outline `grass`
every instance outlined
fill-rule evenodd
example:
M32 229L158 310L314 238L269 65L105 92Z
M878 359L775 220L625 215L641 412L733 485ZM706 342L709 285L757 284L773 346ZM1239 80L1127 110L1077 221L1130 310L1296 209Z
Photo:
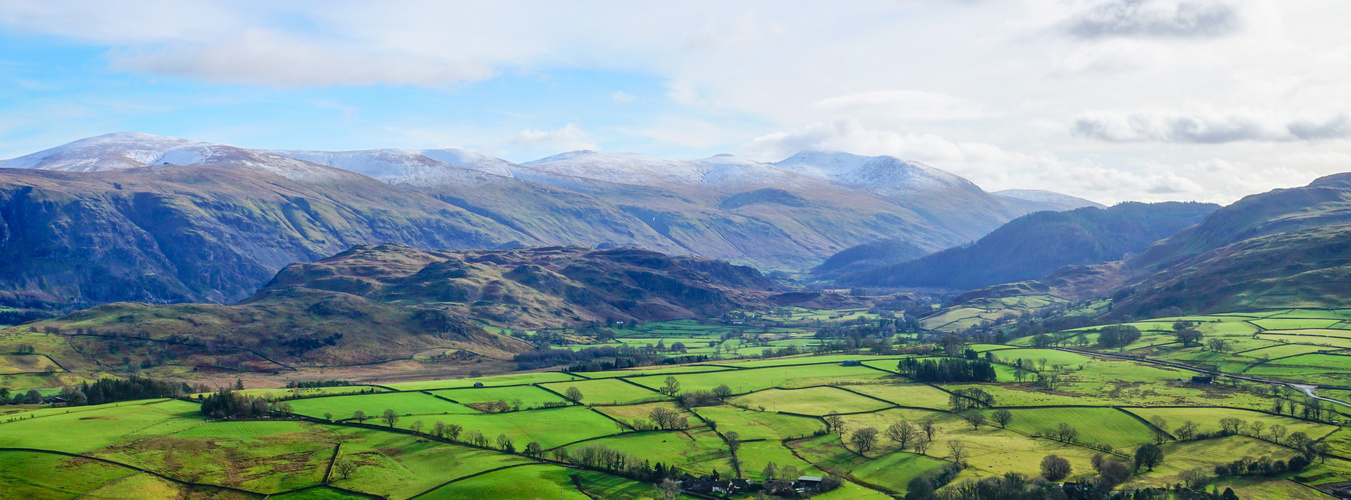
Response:
M0 355L0 374L27 373L40 373L64 371L62 368L45 355L28 355L8 354L6 355Z
M514 405L516 400L520 400L523 408L529 408L541 406L545 403L562 403L568 401L558 395L536 386L509 386L505 387L489 387L445 390L435 391L432 394L450 399L462 404L481 403L503 401Z
M529 462L523 458L489 451L420 440L411 436L365 429L345 428L339 431L344 438L339 459L351 461L360 465L348 479L335 474L333 485L347 489L396 498L405 498L431 489L447 481L500 467Z
M698 413L706 419L715 421L719 431L725 433L731 431L737 432L742 440L758 439L777 440L805 437L825 430L825 425L821 420L805 417L778 414L769 412L755 412L727 406L698 408Z
M152 404L138 403L126 403L101 406L91 410L59 413L60 409L29 419L0 424L0 447L34 448L77 453L88 452L138 439L159 436L204 424L198 405L179 401L165 401Z
M893 383L889 384L871 384L846 386L848 390L872 396L902 406L942 409L948 408L951 397L949 393L926 384L912 383Z
M879 381L894 376L870 368L859 366L840 366L833 363L807 366L781 367L689 374L673 375L680 383L682 391L711 390L719 385L726 384L732 389L734 394L739 394L776 387L788 388L839 383ZM664 383L665 376L658 375L629 379L645 387L660 388Z
M1054 432L1059 423L1067 423L1080 431L1079 439L1088 442L1096 442L1106 444L1119 448L1132 446L1151 441L1154 437L1149 427L1130 414L1111 408L1039 408L1035 409L1011 409L1013 416L1009 429L1030 434L1048 435Z
M0 483L5 486L0 495L6 498L43 499L62 499L75 498L88 491L95 489L105 482L135 473L129 469L89 459L75 458L55 454L19 451L0 451Z
M576 441L617 433L616 424L604 416L583 406L572 406L563 408L510 412L495 414L460 414L405 417L399 420L396 427L407 428L417 421L421 421L425 427L429 428L439 421L461 425L465 435L474 430L480 432L490 440L494 440L500 435L505 435L513 439L518 449L523 449L528 442L536 441L546 448L552 448Z
M558 393L565 394L569 387L575 387L583 393L583 403L599 405L629 404L669 398L655 391L620 380L612 378L605 378L596 380L543 384L541 386Z
M750 409L763 409L760 411L782 412L811 415L824 415L833 411L843 413L871 411L889 407L890 404L833 387L814 387L794 390L770 389L730 399L732 405Z
M1230 462L1246 456L1254 458L1268 456L1275 460L1288 460L1295 452L1262 441L1243 436L1230 436L1222 438L1178 443L1167 443L1162 446L1165 457L1163 463L1151 472L1146 471L1133 477L1124 487L1155 486L1162 486L1180 482L1180 474L1187 470L1198 467L1209 469L1218 464Z
M340 396L305 399L289 402L295 413L320 418L330 412L336 420L352 418L356 411L361 411L371 418L378 418L387 409L391 409L401 415L466 414L479 413L474 409L447 401L422 392L397 392L362 395Z
M477 382L487 386L517 385L575 380L581 378L560 372L540 372L538 373L523 373L483 377L396 383L384 385L396 390L407 391L416 391L473 387Z
M685 431L667 431L628 433L571 445L569 451L592 445L600 445L634 454L653 463L662 463L668 466L674 465L683 470L696 474L710 474L717 469L722 475L732 471L730 460L731 452L721 437L706 428L696 428Z
M688 419L689 425L694 426L702 425L700 421L687 411L672 402L657 402L651 403L628 405L595 407L594 410L631 425L639 418L650 422L649 416L654 409L660 407L675 411Z
M552 465L537 464L517 467L488 473L451 484L430 492L419 498L428 500L474 498L502 498L578 500L591 500L588 496L572 486L569 469Z
M1188 421L1197 424L1199 432L1217 432L1221 430L1220 419L1231 417L1251 422L1262 421L1268 429L1275 423L1286 427L1289 433L1303 432L1315 439L1319 439L1337 428L1331 425L1305 421L1289 417L1271 415L1261 412L1227 408L1214 408L1197 407L1193 408L1127 408L1126 410L1147 420L1158 416L1168 422L1170 430L1175 429Z

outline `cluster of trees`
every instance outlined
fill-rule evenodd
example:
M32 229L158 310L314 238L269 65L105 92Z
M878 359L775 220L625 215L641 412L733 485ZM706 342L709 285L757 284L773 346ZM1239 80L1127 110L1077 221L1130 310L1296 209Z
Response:
M973 388L959 389L953 390L950 396L950 404L954 412L962 412L968 409L993 406L995 402L995 397L980 388L974 387Z
M628 346L618 347L593 347L577 350L544 348L516 355L513 360L521 371L563 365L569 365L564 371L575 372L584 372L605 371L643 366L676 364L706 361L710 359L707 355L694 355L670 357L657 353L655 348L637 348Z
M1102 328L1099 332L1099 336L1097 340L1097 345L1102 348L1114 348L1123 347L1132 343L1140 339L1142 334L1138 328L1130 325L1110 325Z
M1296 455L1287 462L1283 460L1274 460L1266 456L1255 458L1247 456L1229 463L1215 466L1214 472L1217 477L1233 476L1274 476L1289 472L1301 471L1313 462L1306 455Z
M0 388L0 404L38 404L43 401L43 397L40 392L35 389L31 389L24 393L15 393L11 394L10 390L6 388Z
M962 359L946 358L936 361L932 359L920 360L913 358L904 358L898 364L898 370L903 374L913 379L925 382L994 382L997 378L994 368L988 361L980 360L974 361Z
M349 381L343 380L319 380L317 381L291 381L287 383L286 388L299 388L304 389L330 387L342 387L356 385Z
M210 394L201 399L201 412L208 417L213 419L236 418L256 418L268 416L276 412L289 413L289 405L282 403L275 406L265 399L243 394L227 389L222 389L215 393Z
M192 388L186 384L154 380L133 375L125 380L120 380L108 378L100 379L93 384L83 383L79 389L69 388L62 391L68 404L77 406L87 404L92 405L131 400L158 398L176 398L192 392Z

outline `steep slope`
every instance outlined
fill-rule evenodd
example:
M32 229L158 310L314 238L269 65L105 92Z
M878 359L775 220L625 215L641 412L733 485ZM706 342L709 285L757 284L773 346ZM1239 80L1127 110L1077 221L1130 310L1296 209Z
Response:
M1092 264L1118 260L1199 221L1219 206L1211 204L1169 202L1152 204L1126 203L1106 209L1084 208L1066 212L1038 212L1021 217L995 230L972 245L950 249L910 261L853 272L839 277L841 283L877 286L922 287L970 290L997 284L1040 278L1063 266Z
M1351 174L1343 173L1318 179L1305 187L1276 190L1247 197L1206 217L1203 222L1154 245L1127 262L1135 277L1115 291L1112 316L1150 316L1165 311L1215 311L1293 306L1340 307L1346 304L1351 238Z
M862 244L844 250L828 258L819 266L813 269L813 274L825 279L837 279L841 276L920 258L930 253L905 240L888 239Z

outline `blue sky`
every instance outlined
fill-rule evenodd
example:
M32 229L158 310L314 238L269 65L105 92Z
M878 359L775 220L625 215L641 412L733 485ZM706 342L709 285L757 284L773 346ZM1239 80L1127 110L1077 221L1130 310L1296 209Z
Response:
M803 149L828 149L917 160L965 176L987 189L1045 188L1109 203L1124 200L1196 200L1226 202L1253 192L1300 184L1351 167L1351 33L1339 24L1351 15L1351 4L1342 1L1206 0L902 0L846 2L440 2L236 2L11 0L0 11L0 158L14 157L104 132L135 131L256 148L344 150L384 147L461 147L520 162L578 148L634 152L670 158L697 158L727 152L773 162Z

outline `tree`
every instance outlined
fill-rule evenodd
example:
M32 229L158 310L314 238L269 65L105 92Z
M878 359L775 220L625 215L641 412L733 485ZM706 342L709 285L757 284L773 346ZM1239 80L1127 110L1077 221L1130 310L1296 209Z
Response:
M925 435L921 433L914 438L913 448L921 455L926 455L928 450L932 445L932 440L928 439Z
M1186 329L1175 331L1174 335L1177 340L1182 343L1184 347L1202 346L1203 335L1200 331L1194 328L1186 328Z
M508 453L515 453L514 441L508 436L501 434L496 439L496 443L498 448Z
M1182 472L1180 477L1185 486L1194 490L1199 489L1209 483L1211 476L1203 467L1199 467Z
M1109 489L1124 482L1129 478L1131 471L1130 467L1125 463L1115 460L1107 460L1101 466L1099 472L1100 476Z
M527 456L536 457L540 457L543 453L543 449L541 444L536 441L531 441L525 447L524 452Z
M1261 421L1254 421L1250 424L1251 434L1252 436L1260 438L1265 427L1265 423Z
M333 414L329 412L325 412L327 413L324 413L324 419L328 421L332 421L333 417Z
M1179 440L1187 441L1193 438L1198 427L1194 422L1188 420L1174 432Z
M1238 434L1242 428L1246 427L1246 422L1238 418L1232 417L1224 417L1226 418L1221 418L1219 422L1222 428L1222 432L1226 434Z
M370 418L370 417L365 414L363 410L356 410L353 414L353 419L359 423L363 423Z
M1272 436L1272 440L1278 444L1280 444L1282 439L1288 430L1283 426L1279 424L1271 424L1273 425L1269 428L1269 432Z
M386 423L389 427L393 427L397 423L400 418L398 413L391 409L386 409L381 416L381 420Z
M1157 443L1161 444L1168 440L1171 437L1168 432L1168 422L1162 417L1156 415L1149 420L1152 425L1151 430L1153 433Z
M421 429L423 428L423 424L421 420L413 422L409 427L409 430L415 433L421 433Z
M729 386L725 384L721 384L712 390L713 394L720 400L725 400L732 395L732 391Z
M1041 462L1040 467L1042 476L1049 481L1059 481L1069 476L1072 472L1072 467L1069 461L1056 455L1052 454L1045 457Z
M443 421L438 421L433 424L432 435L439 438L444 438L446 434L447 426Z
M343 479L347 479L358 469L359 465L357 462L349 459L343 459L335 463L334 467L337 472L341 475Z
M731 453L735 455L741 445L739 433L734 431L730 431L723 434L725 440Z
M887 438L898 444L901 450L907 449L918 433L917 429L907 421L903 420L891 423L888 427L886 431Z
M844 426L842 418L837 411L832 410L823 418L826 423L829 431L833 431L841 434L842 435L844 431Z
M679 498L680 494L680 485L675 481L669 478L666 478L655 487L658 493L658 497L662 500L675 500Z
M1158 446L1150 443L1146 443L1137 448L1134 458L1137 467L1145 467L1150 471L1164 460L1163 450Z
M955 464L961 465L966 455L966 444L962 441L954 439L946 441L947 446Z
M521 398L515 398L510 403L513 411L520 411L524 403Z
M583 394L577 387L573 386L569 386L565 391L565 398L571 401L575 404L580 404L583 398Z
M937 435L941 430L941 428L935 425L933 421L929 420L923 420L919 423L919 427L927 439L931 442L935 440Z
M1009 410L1001 409L993 412L991 416L994 422L1002 428L1006 428L1008 424L1012 421L1013 415Z
M971 425L972 425L974 430L978 430L980 426L985 424L987 420L984 414L977 411L962 417Z
M1062 422L1057 424L1056 431L1057 440L1058 439L1063 442L1074 442L1077 440L1078 432L1075 428L1067 423Z
M673 376L667 376L664 380L664 384L661 390L662 393L667 395L673 397L680 391L680 382Z
M861 456L872 449L876 442L879 433L876 428L867 427L858 430L853 433L850 439L851 443L854 444Z
M678 428L678 423L681 418L680 413L668 407L658 406L652 409L649 413L649 418L656 427L661 430L673 430Z
M457 441L462 430L461 426L457 424L447 424L445 431L445 436L452 441Z

